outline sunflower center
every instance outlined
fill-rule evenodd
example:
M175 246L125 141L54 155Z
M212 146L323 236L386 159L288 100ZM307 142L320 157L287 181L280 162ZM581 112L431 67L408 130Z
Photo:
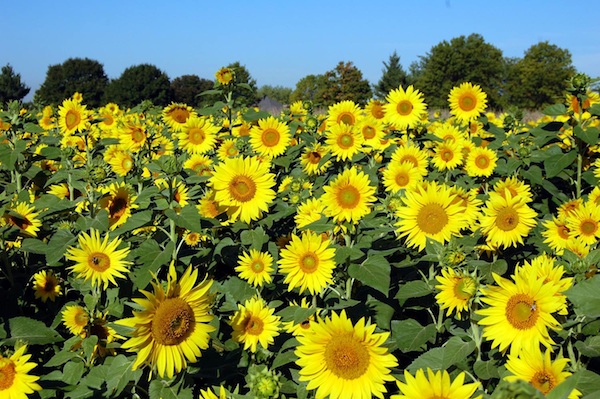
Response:
M455 280L457 280L454 287L454 293L457 298L461 300L466 301L470 299L473 295L475 291L475 286L472 279L468 277L462 277Z
M454 157L454 152L451 150L446 148L441 151L440 156L443 161L447 162L451 161Z
M155 341L160 344L165 345L177 345L187 339L194 330L195 326L195 318L193 310L185 300L178 297L165 299L156 310L152 323L152 334Z
M354 209L359 203L361 198L360 193L358 189L352 185L348 185L340 189L337 196L339 206L345 209Z
M376 136L376 129L371 126L364 126L362 130L363 137L367 140L372 139Z
M410 101L406 100L402 100L397 104L396 109L399 115L405 116L410 115L413 109L413 105Z
M20 215L18 216L9 216L8 219L9 224L10 224L19 228L19 229L26 230L28 226L29 227L33 224L26 218Z
M434 235L438 233L447 225L449 218L444 208L440 204L434 203L429 203L422 206L417 215L416 221L419 228L421 230L427 234Z
M251 268L253 272L258 273L262 272L264 270L264 266L262 262L257 260L251 264Z
M354 143L354 139L352 135L347 133L344 133L338 137L337 144L343 149L347 149L352 147Z
M316 271L319 264L319 260L315 253L307 252L301 256L299 264L301 270L305 273L312 273Z
M280 139L280 133L275 129L270 128L263 131L262 136L262 141L265 146L269 147L273 147L277 145L279 143Z
M244 326L244 330L247 334L254 335L259 335L263 332L264 328L264 323L261 319L250 314L250 315L246 317L243 324Z
M0 357L0 391L2 391L12 387L16 374L15 366L14 362L7 358Z
M337 122L339 123L337 124L344 123L348 125L354 125L355 122L355 118L353 114L348 112L343 112L337 118Z
M475 164L478 168L482 169L486 169L488 168L490 164L490 160L487 155L478 155L475 160Z
M539 315L539 311L534 300L528 295L520 293L512 296L507 303L505 313L507 319L514 328L521 330L527 330L533 328L535 325Z
M99 272L103 272L110 268L110 260L109 256L102 252L92 252L88 257L88 266L95 271Z
M315 151L312 151L308 153L307 158L310 164L318 164L320 161L322 157L321 157L320 153L319 153Z
M238 149L232 146L231 146L226 149L226 154L230 157L236 156L238 153Z
M466 93L459 98L459 107L464 111L469 111L473 110L476 106L477 104L477 100L472 94L468 93Z
M51 280L47 279L45 282L43 289L44 292L51 293L55 291L56 284Z
M108 209L110 218L119 218L126 212L128 203L127 199L122 197L118 197L114 198L110 205Z
M557 227L557 233L559 237L565 240L569 239L570 235L570 231L566 226L562 225Z
M77 326L84 327L88 324L89 318L87 314L82 310L81 309L75 314L74 319L74 321Z
M73 129L79 124L81 120L81 116L80 113L74 110L70 110L66 113L65 118L65 123L68 129Z
M99 341L105 340L109 337L109 333L107 329L101 324L97 323L95 323L91 326L90 331L91 335L94 335L98 337Z
M190 143L195 145L202 144L204 141L206 137L204 132L201 128L194 127L189 130L188 135L189 141Z
M504 231L510 231L514 229L518 226L519 220L519 215L515 209L511 207L502 208L498 213L496 217L496 226L500 229Z
M371 114L377 119L381 119L385 116L384 109L382 105L383 104L376 103L375 105L374 103L371 109Z
M327 368L336 376L348 380L353 380L365 375L370 363L370 357L367 348L359 341L351 335L334 336L326 346L324 355Z
M190 115L190 114L188 110L183 108L177 108L172 110L169 114L170 117L178 123L181 124L185 123Z
M403 187L407 186L410 181L409 175L407 173L403 172L399 173L398 172L395 176L395 181L398 186Z
M113 125L115 120L114 119L112 115L108 113L106 113L101 116L103 120L102 122L105 126L109 126Z
M131 133L132 140L136 143L140 143L144 141L146 137L146 135L144 131L141 128L137 127L133 129Z
M537 371L530 382L533 386L539 390L544 394L546 394L554 388L556 384L556 380L553 374L544 371Z
M593 220L589 220L589 219L583 221L580 226L580 230L583 236L594 236L598 229L598 224Z
M229 190L230 194L236 201L243 202L247 202L253 199L256 193L256 185L254 181L248 177L243 175L239 175L234 177L231 181L229 185Z
M404 162L408 162L411 163L414 167L418 167L419 163L415 156L409 155L405 155L400 159L400 163Z
M123 159L122 164L123 169L127 170L128 171L132 169L133 165L132 159L128 157Z

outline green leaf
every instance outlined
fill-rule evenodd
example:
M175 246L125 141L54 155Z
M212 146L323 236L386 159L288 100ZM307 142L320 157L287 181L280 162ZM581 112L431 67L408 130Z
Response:
M473 369L477 377L483 380L488 380L498 378L500 377L499 373L498 366L494 360L484 361L478 360L473 364Z
M392 338L396 341L396 346L403 352L422 351L426 343L434 339L437 333L435 324L430 324L424 327L420 323L413 319L408 319L404 320L393 320L391 323Z
M565 115L567 110L565 105L563 104L555 104L547 107L542 111L545 115L552 116L558 116Z
M219 310L223 312L232 311L236 311L238 308L238 303L242 303L256 294L256 290L245 281L242 280L235 276L232 276L224 282L219 290L221 292L225 294L226 301L222 305Z
M111 393L109 397L118 397L126 387L130 381L136 381L142 376L142 370L140 369L134 371L130 368L134 362L134 359L130 360L121 354L113 358L107 359L106 364L110 365L109 370L108 368L106 379L107 389L107 393Z
M52 237L48 243L48 247L53 249L51 251L47 251L46 256L46 263L50 266L56 266L60 264L59 261L63 258L65 253L67 252L67 248L75 244L78 238L69 231L65 230L58 230Z
M253 109L249 109L248 111L243 114L243 118L245 121L252 122L257 121L260 119L265 119L272 115L265 111L256 111Z
M291 321L295 324L301 323L306 320L316 312L316 308L306 308L299 306L289 306L284 308L277 312L277 315L281 317L283 321Z
M132 280L136 288L141 289L145 289L153 278L151 273L156 273L161 266L168 264L171 258L175 244L170 240L163 250L155 240L150 239L141 243L139 247L132 251L133 255L137 258L137 262L141 265L135 269L132 274Z
M145 211L137 212L133 214L127 219L125 223L114 230L112 234L117 236L143 226L147 224L152 220L153 214L153 210L147 210Z
M349 266L348 271L349 275L363 283L363 284L371 287L387 295L389 290L391 268L389 262L382 255L368 256L367 259L359 265L354 263Z
M46 254L48 247L46 243L38 239L30 238L26 238L22 241L21 248L22 251L27 252L38 254Z
M505 274L508 268L507 262L503 259L499 259L494 262L478 261L472 261L471 264L475 266L479 270L482 277L485 282L490 283L494 283L493 272L501 276Z
M69 349L65 349L57 353L49 360L43 365L46 367L53 367L58 366L67 362L76 357L78 357L76 353L69 350Z
M577 385L579 381L580 375L575 374L568 377L562 382L556 386L549 392L546 395L546 399L568 399L570 395L573 390Z
M150 383L149 390L149 395L150 399L193 399L193 395L191 389L187 388L180 389L181 384L177 384L173 386L168 386L165 381L158 380L154 380Z
M592 318L600 317L600 295L597 294L600 292L600 275L594 275L592 278L579 282L567 290L566 294L569 300L575 307L578 312L579 313L587 317Z
M375 317L374 315L375 322L379 327L386 330L390 329L391 320L394 314L394 308L386 303L383 302L368 294L366 303L367 307L375 311Z
M414 372L421 368L425 369L428 367L434 370L443 370L447 369L451 366L456 364L471 354L475 350L476 345L473 341L465 342L459 337L451 337L443 347L434 348L421 355L410 364L407 368L409 371Z
M395 296L399 301L402 306L408 299L426 296L432 293L433 291L431 286L425 282L421 280L416 280L414 281L410 281L400 286L396 295Z
M586 356L591 358L596 357L600 357L600 336L590 336L584 341L576 341L575 346L579 351L580 353Z
M584 131L581 126L582 125L578 125L574 127L574 132L575 136L579 138L583 141L589 145L595 145L598 143L600 132L597 128L593 127L587 127Z
M551 178L556 176L566 168L572 165L577 157L577 152L573 150L567 153L558 154L547 158L544 161L544 166L546 173L547 178Z
M274 369L293 362L297 360L298 358L295 353L293 349L291 349L277 354L277 355L273 361L271 368Z
M264 244L269 241L269 237L261 226L260 226L252 230L246 230L242 231L241 236L240 234L241 243L246 246L250 246L255 249L260 250Z
M77 385L82 377L84 370L84 366L83 362L79 361L72 361L74 362L69 362L64 365L63 370L63 381L70 385Z
M3 345L12 345L14 346L17 341L23 341L31 345L39 344L40 345L50 344L63 341L63 338L54 330L46 326L43 322L26 317L19 316L9 320L9 338L2 342Z
M201 217L196 207L192 205L186 205L177 213L171 209L166 209L165 214L168 218L173 220L177 226L191 231L198 232L201 230Z
M585 399L591 399L600 397L600 376L596 373L589 370L584 370L577 371L574 375L578 376L577 388L585 394Z

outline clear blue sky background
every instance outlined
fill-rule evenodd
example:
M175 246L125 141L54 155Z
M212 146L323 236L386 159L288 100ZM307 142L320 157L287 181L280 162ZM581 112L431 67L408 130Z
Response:
M118 78L127 67L144 63L154 64L172 79L189 73L213 80L215 70L237 60L247 68L259 87L263 85L294 87L299 80L308 74L321 74L332 69L341 61L351 61L371 83L376 83L382 75L383 63L396 50L405 69L439 43L463 35L478 33L489 43L500 49L506 57L522 57L529 47L541 41L547 41L571 52L574 67L593 77L600 77L600 24L588 17L589 5L573 6L563 1L545 0L501 0L491 1L459 0L329 1L325 0L277 1L250 0L246 1L154 0L55 0L0 0L2 38L0 42L0 67L9 63L31 89L28 99L44 80L49 66L59 64L72 57L90 58L101 62L109 78Z

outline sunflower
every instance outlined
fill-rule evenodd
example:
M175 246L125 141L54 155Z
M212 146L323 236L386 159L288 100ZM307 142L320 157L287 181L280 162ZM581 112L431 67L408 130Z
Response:
M147 126L145 122L133 115L129 115L118 128L117 137L120 141L119 148L135 153L140 151L146 143L148 138Z
M219 390L219 396L216 395L214 391L210 388L206 389L200 389L200 392L199 399L227 399L227 393L224 387L220 385Z
M383 183L385 190L392 193L396 193L401 190L406 190L414 188L419 182L423 181L423 177L417 168L415 168L413 164L409 162L395 163L391 162L383 170L382 174L383 178Z
M477 187L467 191L457 185L451 187L451 192L456 195L453 201L454 203L458 203L464 208L463 215L465 222L465 228L475 230L477 222L478 222L481 215L481 209L483 202L477 197L478 193Z
M469 153L465 162L465 169L468 175L472 177L488 177L492 175L496 166L498 158L495 151L486 147L474 147Z
M584 205L573 211L570 215L566 217L566 224L572 237L589 245L595 244L600 237L600 206L599 206L592 202L586 202Z
M546 220L541 223L544 228L541 234L544 238L544 242L558 255L562 255L570 242L574 240L566 223L566 218L553 217L551 220Z
M325 215L333 218L336 223L346 221L354 223L358 223L361 218L370 213L373 204L376 200L375 196L376 188L370 185L370 180L368 175L354 167L352 167L339 174L327 185L323 188L324 192L321 197L321 201L325 204Z
M260 218L263 212L267 212L269 204L274 200L276 194L272 187L276 184L274 174L270 173L270 162L260 161L254 157L239 157L227 159L223 162L215 166L215 170L208 183L215 191L215 199L220 205L236 208L231 216L232 220L240 220L247 223Z
M195 117L190 117L181 127L177 135L179 147L190 154L204 154L210 152L215 147L217 140L217 134L221 128L212 123L207 117Z
M208 176L212 175L213 171L213 162L212 158L206 155L198 154L192 154L185 162L184 160L183 166L185 169L189 169L195 172L199 176Z
M423 176L427 176L428 160L428 156L427 152L423 150L418 147L410 145L401 145L396 148L392 154L391 163L397 163L410 162L419 172Z
M562 203L558 208L557 213L558 218L566 218L572 215L579 209L584 205L584 198L575 198Z
M43 128L45 130L50 130L56 127L56 119L52 116L53 112L52 106L48 105L46 106L45 106L42 112L42 116L38 121L39 126Z
M387 392L384 385L386 381L394 381L390 370L398 365L397 359L388 350L384 345L389 336L389 332L375 333L377 326L367 321L362 317L354 326L343 309L339 315L335 311L326 319L317 318L317 323L310 323L314 333L295 336L299 343L294 352L298 358L295 363L301 367L299 381L308 381L307 390L316 390L316 398L324 398L328 396L332 398L369 398L373 396L384 398L383 393Z
M431 368L427 368L427 377L423 369L418 369L414 377L406 368L404 371L405 382L396 381L401 394L391 396L391 399L470 399L480 385L478 382L464 384L465 376L465 372L460 372L452 382L449 373L445 370L438 371L434 372Z
M487 97L486 93L482 91L479 85L474 85L469 82L465 82L455 87L450 92L448 98L450 109L450 113L454 115L459 121L468 122L476 118L484 112L487 105Z
M298 229L302 229L308 225L321 219L324 214L325 204L318 198L311 197L306 200L298 206L296 215L294 216L294 220Z
M364 138L360 132L352 125L342 124L335 124L327 131L325 145L329 151L338 161L342 160L343 161L350 160L355 155L361 151Z
M24 345L16 349L14 353L9 357L0 356L0 397L7 399L22 399L33 393L42 389L40 385L36 382L40 377L28 374L28 373L38 365L33 362L29 362L31 355L25 353L28 347Z
M37 237L37 234L42 224L38 218L39 214L35 209L33 205L29 205L25 202L19 202L10 207L8 211L2 216L2 224L13 226L19 229L19 232L26 236Z
M447 140L442 142L437 142L434 146L434 153L432 163L440 171L452 170L463 164L463 158L460 145L460 142Z
M528 382L545 395L549 393L557 386L572 374L564 370L569 360L560 356L553 360L551 357L551 349L546 349L542 355L539 345L536 345L528 349L523 349L518 355L514 354L510 354L505 365L511 374L503 378L508 382L514 382L518 380L523 380ZM581 396L581 392L573 388L567 398L570 399L576 399Z
M77 274L77 278L84 278L84 280L91 280L92 286L99 286L103 284L106 291L109 281L115 285L118 285L114 277L126 278L124 274L129 272L128 266L132 263L125 260L129 253L129 248L116 249L121 245L121 239L117 237L113 240L109 242L109 235L105 235L102 241L100 234L97 230L91 229L90 235L82 231L78 239L79 248L73 247L68 247L66 256L66 259L76 262L75 265L69 267L68 269Z
M356 125L362 113L360 106L350 100L345 100L336 103L328 107L328 112L326 122L327 129L337 125L344 124L351 127Z
M311 146L306 146L303 151L302 155L300 157L300 162L303 167L303 171L309 175L318 175L324 173L327 169L332 163L330 160L322 161L324 156L328 153L328 149L320 144L321 143L316 142Z
M228 207L222 206L215 200L215 192L212 190L208 190L199 201L198 205L196 207L199 213L203 218L214 219L218 218L220 215L224 214L228 211Z
M183 103L179 103L171 102L171 104L163 108L161 116L163 120L173 131L178 132L182 131L183 127L189 119L197 117L197 114L192 107L188 105Z
M218 83L222 85L229 85L232 81L234 78L234 70L228 67L222 67L215 73L215 77Z
M505 192L508 191L512 197L519 196L523 200L528 203L532 201L533 195L531 191L531 187L523 182L518 180L515 176L511 177L507 177L498 181L498 182L494 184L493 190L502 196L505 196Z
M457 143L464 141L468 139L468 137L464 131L457 126L447 122L446 122L433 126L431 129L432 133L443 141L451 141Z
M219 160L224 161L228 159L237 157L240 155L240 151L237 146L237 139L225 139L217 149L217 156Z
M459 317L462 311L468 312L470 303L476 292L477 288L477 282L473 277L461 271L457 272L452 268L445 268L441 270L442 275L435 278L440 284L434 287L441 291L435 297L441 309L447 309L446 314L448 317L455 309Z
M551 284L545 284L543 278L530 278L526 280L522 274L515 274L513 282L494 273L493 277L498 285L483 288L481 300L487 307L476 311L477 314L484 316L478 323L483 326L483 339L492 340L492 348L499 347L500 352L504 352L510 347L510 354L518 354L522 348L529 348L541 344L549 348L554 343L549 334L548 329L559 330L561 326L552 314L562 309L562 300L556 296L559 287Z
M295 320L283 323L283 327L286 332L290 333L294 336L302 335L311 333L315 333L312 327L316 320L316 316L321 309L316 308L314 313L309 316L305 319L298 322ZM306 297L302 297L299 305L296 301L290 301L289 307L295 307L305 309L310 309L311 307L310 303L307 301Z
M513 197L507 192L505 192L505 197L490 191L490 196L483 209L480 224L483 233L493 245L506 248L512 246L516 246L524 243L524 239L536 224L536 211L531 208L519 197Z
M434 182L427 182L417 186L412 190L406 191L403 200L403 205L396 210L396 216L400 219L396 224L399 237L407 237L407 246L416 247L420 251L424 250L428 238L443 243L448 242L452 236L458 236L465 221L463 214L465 208L461 204L454 201L455 197L450 188L445 185Z
M84 308L78 305L68 305L62 312L62 322L72 334L76 336L85 337L87 328L90 320L90 316Z
M189 265L178 281L175 267L172 261L169 268L165 291L161 282L157 280L152 282L153 293L143 290L139 291L147 298L134 298L133 300L141 310L133 312L133 317L118 320L116 323L132 328L131 338L122 344L122 348L138 354L132 366L133 370L149 365L152 370L157 369L159 376L171 378L177 373L186 368L188 362L194 363L202 355L201 351L208 348L210 332L214 331L215 327L209 324L214 317L210 312L210 297L209 290L213 281L205 279L197 285L198 270Z
M280 250L280 258L278 262L279 267L279 271L285 275L284 283L288 284L288 292L298 287L301 294L308 290L313 295L321 293L323 289L333 282L333 270L337 267L334 259L336 251L330 240L310 231L304 231L300 237L292 233L291 241L285 248Z
M401 87L390 91L386 98L387 104L384 105L385 116L383 120L392 125L398 130L404 130L416 127L419 123L423 114L426 113L427 106L424 101L422 93L411 85L405 90Z
M365 113L367 116L371 116L379 120L383 119L385 115L384 103L380 100L374 99L370 99L364 108Z
M133 188L124 182L119 183L113 183L101 190L103 195L98 201L98 205L108 212L109 224L111 230L113 230L125 223L127 219L131 216L131 210L139 207L134 201L138 198L134 194Z
M364 139L363 145L368 146L372 148L377 149L382 148L381 143L384 139L386 134L383 123L382 121L372 116L364 116L358 121L357 125L357 129L362 135Z
M291 140L290 127L286 124L271 116L267 118L259 119L257 126L251 128L249 141L254 151L261 155L274 158L284 153L290 144Z
M50 299L53 303L57 297L62 295L61 287L57 278L52 271L41 270L33 275L33 282L34 294L35 298L41 299L43 303Z
M272 280L273 264L273 257L267 252L261 252L255 249L250 249L250 251L238 256L238 264L235 269L241 279L247 280L253 287L262 287L263 283L269 284Z
M116 151L112 152L110 157L107 162L110 165L113 172L120 176L125 176L133 169L134 165L134 160L130 152L117 149Z
M274 316L274 309L270 308L260 297L254 297L245 301L244 304L238 304L238 310L230 318L229 323L233 329L232 338L236 341L244 344L244 350L250 349L251 352L256 353L259 342L263 349L268 349L269 345L274 343L274 338L279 335L280 316Z
M70 135L76 132L81 132L88 128L88 124L89 112L84 105L71 99L65 99L59 107L58 114L59 114L58 123L60 130L63 135Z

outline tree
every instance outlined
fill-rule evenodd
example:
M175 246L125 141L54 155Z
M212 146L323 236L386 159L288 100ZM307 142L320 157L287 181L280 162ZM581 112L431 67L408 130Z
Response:
M363 79L362 72L354 66L352 62L344 62L340 61L334 69L325 73L326 86L323 95L324 105L328 106L344 100L350 100L360 104L365 104L372 98L372 93L370 85L368 81Z
M255 80L251 76L249 72L244 65L242 65L237 61L226 66L234 71L234 84L238 86L238 88L233 97L235 106L242 107L248 107L256 104L259 100L257 93L257 85ZM240 88L239 85L243 85ZM249 87L244 87L246 85Z
M21 82L20 74L16 74L10 64L8 64L1 68L0 79L0 108L9 101L15 100L20 101L30 92L30 88L25 85Z
M108 78L105 73L103 65L97 61L87 58L70 58L61 64L49 66L47 72L46 79L34 95L34 101L43 105L58 105L65 99L70 97L76 92L82 93L84 103L92 107L97 107L101 105L108 82Z
M200 107L208 105L203 97L198 95L201 93L214 87L214 82L210 80L201 78L196 75L184 75L174 79L171 82L172 101L184 103L193 107Z
M275 100L283 104L290 104L290 99L293 89L281 86L276 86L264 85L259 88L257 93L258 97L262 99L262 98L267 97Z
M312 101L315 106L319 107L325 105L323 100L326 87L326 79L324 75L307 75L298 81L295 88L290 97L290 102L301 101Z
M400 58L395 51L390 57L388 62L383 62L385 68L382 70L383 74L381 78L374 87L374 91L376 96L381 99L384 99L391 90L401 86L403 87L407 86L408 77L400 63Z
M572 64L570 51L544 41L531 46L525 53L523 58L514 62L507 76L507 94L511 103L521 108L530 109L540 109L561 100L568 80L576 71Z
M106 100L109 102L114 102L124 107L133 107L146 100L151 101L154 105L161 106L166 106L171 99L171 89L169 77L165 73L155 66L150 64L139 64L141 65L132 66L124 70L120 77L111 81L106 90Z
M501 50L485 42L482 36L478 34L472 34L467 37L461 36L453 39L449 42L443 41L435 46L424 56L420 57L419 64L411 71L416 77L415 86L424 93L426 101L430 108L448 108L447 97L453 87L467 81L479 85L487 95L488 101L488 107L493 109L501 107L501 94L504 73L503 56Z

